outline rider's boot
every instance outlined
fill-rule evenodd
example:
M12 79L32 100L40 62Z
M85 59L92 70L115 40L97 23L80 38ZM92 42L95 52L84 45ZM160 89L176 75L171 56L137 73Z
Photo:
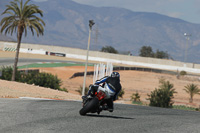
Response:
M99 106L99 108L97 112L99 115L100 113L103 109L103 106Z
M88 95L82 96L82 99L85 100L93 97L94 95L94 93L95 89L94 91L92 84L89 88L90 88L87 94Z
M113 99L111 98L109 99L107 99L107 109L109 112L113 112Z
M81 97L83 98L81 99L86 100L92 98L92 96L90 95L86 95Z

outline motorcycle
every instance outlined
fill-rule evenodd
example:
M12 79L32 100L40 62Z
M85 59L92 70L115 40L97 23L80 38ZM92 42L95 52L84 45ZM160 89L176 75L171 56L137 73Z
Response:
M81 110L79 111L80 115L86 115L88 113L94 113L101 114L99 113L103 110L106 110L107 108L107 104L106 106L105 99L106 95L105 92L101 91L97 92L95 92L94 96L91 97L89 94L89 96L85 96L81 97L83 98L83 106Z

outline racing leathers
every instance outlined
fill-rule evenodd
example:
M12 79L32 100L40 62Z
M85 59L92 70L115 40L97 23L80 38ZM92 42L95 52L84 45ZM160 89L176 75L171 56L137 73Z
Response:
M92 91L92 93L97 91L98 93L101 89L101 91L105 92L106 96L106 102L108 106L108 109L111 113L113 110L113 101L115 101L116 100L118 95L121 90L121 86L119 77L115 77L107 76L99 80L97 80L93 86L91 86L89 91L88 94L89 95L90 95Z

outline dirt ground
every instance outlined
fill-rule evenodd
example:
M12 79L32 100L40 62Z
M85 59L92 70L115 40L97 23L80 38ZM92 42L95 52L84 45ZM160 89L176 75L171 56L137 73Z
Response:
M24 84L15 82L7 81L0 80L0 98L10 98L27 97L50 98L54 99L75 100L81 100L81 95L77 91L83 84L83 77L77 77L70 79L73 74L77 72L84 72L85 69L84 66L73 66L71 67L65 67L43 68L39 68L41 72L46 72L54 74L58 76L58 78L62 79L62 87L65 87L69 91L68 93L32 85ZM200 95L195 95L194 98L193 104L188 104L189 95L183 90L185 85L192 83L197 84L200 89L200 81L191 78L183 79L177 79L176 75L162 74L150 72L135 71L131 70L124 71L118 71L121 76L121 80L122 88L126 91L122 99L121 98L116 102L122 103L126 103L131 104L130 98L132 94L138 92L141 97L141 101L148 103L146 99L148 94L156 88L158 88L160 79L164 79L169 81L174 84L174 88L175 88L177 92L174 99L175 104L180 105L185 105L199 107L200 105ZM5 57L14 56L14 52L10 53L8 52L4 52L0 51L1 57ZM87 76L86 85L89 86L93 81L93 76ZM88 71L92 71L95 69L92 67L88 67ZM19 55L23 58L23 53ZM46 58L51 58L48 56L43 56ZM34 55L34 58L36 58L37 55ZM59 58L57 57L51 57L54 58Z
M175 94L174 99L176 105L185 105L199 107L200 103L200 95L195 95L194 98L193 104L188 104L189 95L183 90L185 85L192 83L197 84L200 88L200 82L191 78L183 79L177 79L176 75L162 74L150 72L146 72L129 70L123 71L122 70L117 72L120 72L122 88L126 91L122 99L118 99L120 100L118 102L131 104L130 98L132 94L137 92L139 93L141 97L141 101L148 103L149 102L145 99L148 98L147 94L148 94L156 88L158 88L160 79L164 79L170 81L170 83L174 84L174 88L175 88L177 93ZM41 72L46 72L51 73L58 76L62 81L62 87L64 87L68 90L70 94L79 95L79 93L75 90L78 90L83 84L83 76L81 77L77 77L70 79L70 78L74 73L79 72L84 72L85 69L84 66L74 66L70 67L64 67L44 68L39 68ZM93 83L93 76L87 76L86 82L86 86L88 86ZM92 71L95 69L92 67L88 67L88 71Z

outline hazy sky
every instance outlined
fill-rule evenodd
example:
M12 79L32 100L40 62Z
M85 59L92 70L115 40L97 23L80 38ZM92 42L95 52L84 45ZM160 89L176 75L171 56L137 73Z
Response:
M115 7L119 7L129 9L133 11L150 12L154 12L165 15L173 17L178 18L194 23L199 23L200 25L200 0L72 0L74 1L83 4L95 6L100 7L98 6Z

